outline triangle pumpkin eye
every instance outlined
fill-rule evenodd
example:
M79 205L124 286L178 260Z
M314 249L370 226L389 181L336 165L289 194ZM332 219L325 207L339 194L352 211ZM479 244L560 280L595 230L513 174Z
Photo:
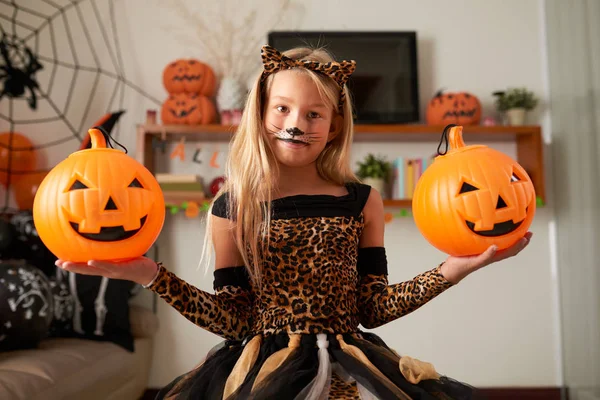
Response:
M479 190L476 187L468 183L464 182L463 183L459 192L459 194L461 194L469 192Z
M139 188L143 188L142 184L140 182L137 178L133 178L135 179L128 185L128 187Z
M89 188L79 180L75 180L75 181L71 186L69 189L69 191L76 190L85 189Z
M521 180L514 172L511 177L511 182L516 182Z

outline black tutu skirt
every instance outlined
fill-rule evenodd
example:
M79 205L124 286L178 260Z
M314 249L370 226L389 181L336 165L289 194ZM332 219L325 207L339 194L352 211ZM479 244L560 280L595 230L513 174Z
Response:
M475 388L437 373L432 365L406 356L401 356L387 346L378 336L371 333L354 333L350 334L314 334L306 335L284 334L251 336L243 341L225 341L211 350L203 362L191 371L177 378L159 392L157 399L177 399L236 400L243 399L264 400L269 399L300 400L356 399L484 399Z

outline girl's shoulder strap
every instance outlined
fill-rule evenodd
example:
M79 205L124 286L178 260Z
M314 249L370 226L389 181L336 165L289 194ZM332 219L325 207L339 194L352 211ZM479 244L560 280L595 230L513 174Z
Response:
M354 190L356 195L357 203L357 207L360 213L363 209L369 197L371 190L371 186L369 185L358 182L351 182L347 184L348 191Z
M231 219L229 217L229 197L230 197L228 192L227 192L220 195L214 199L212 207L212 214L218 217Z

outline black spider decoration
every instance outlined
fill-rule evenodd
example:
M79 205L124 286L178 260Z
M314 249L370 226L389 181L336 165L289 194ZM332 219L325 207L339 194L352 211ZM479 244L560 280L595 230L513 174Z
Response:
M44 68L28 47L24 45L20 46L9 42L4 34L0 43L0 52L2 57L3 63L0 67L0 79L3 83L3 88L0 94L0 100L6 95L9 97L16 98L24 96L27 88L31 95L27 100L30 108L35 110L37 107L37 97L35 91L39 86L35 76L36 72ZM8 48L13 48L13 60ZM18 58L22 61L22 65L17 65Z

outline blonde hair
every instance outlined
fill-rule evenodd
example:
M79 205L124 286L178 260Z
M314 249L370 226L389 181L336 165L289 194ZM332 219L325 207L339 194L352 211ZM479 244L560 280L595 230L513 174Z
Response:
M279 172L277 161L266 137L264 122L264 109L274 73L268 76L263 83L258 75L248 96L241 121L230 145L230 150L226 165L226 181L215 198L227 194L229 206L227 210L227 216L235 222L234 235L237 247L247 268L251 279L259 288L261 283L261 268L264 251L268 246L271 215L271 204L275 187L275 182ZM340 94L340 89L336 82L328 76L303 68L296 68L297 71L308 75L316 86L321 96L331 107L333 111L332 124L338 115L343 119L337 136L327 144L316 161L319 175L327 181L339 185L358 180L350 167L350 149L353 138L353 124L351 99L348 90L344 86L345 100L343 107L343 115L339 115L338 105ZM334 61L332 56L322 48L315 49L300 47L283 53L287 57L324 63ZM208 268L212 246L210 218L207 218L206 232L202 257ZM212 214L213 202L208 212Z

